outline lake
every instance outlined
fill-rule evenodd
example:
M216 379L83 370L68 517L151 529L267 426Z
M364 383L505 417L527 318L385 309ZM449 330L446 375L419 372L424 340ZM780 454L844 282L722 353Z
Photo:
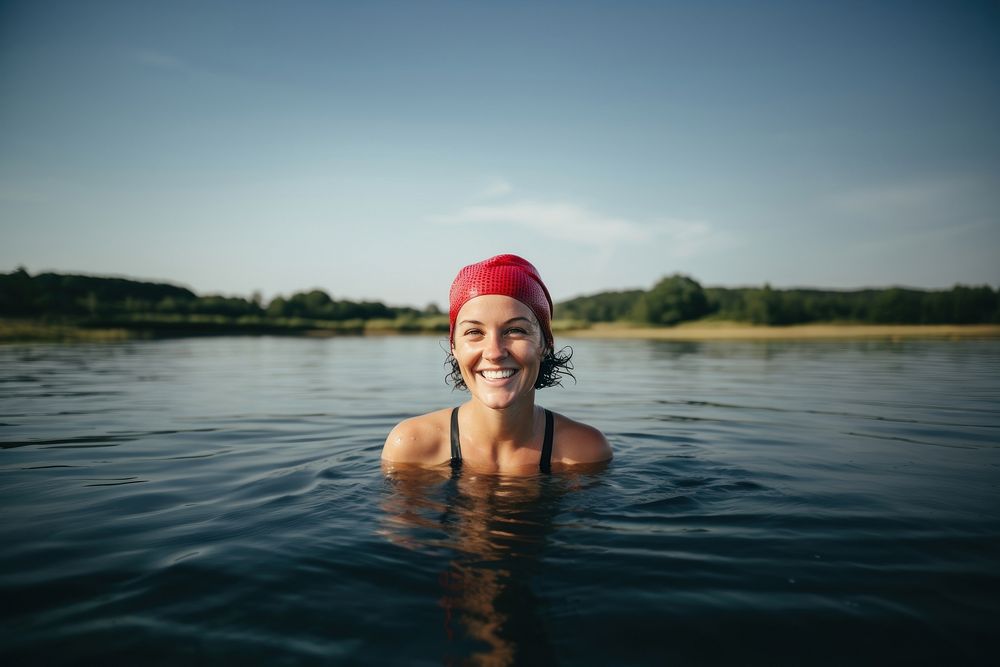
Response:
M433 470L381 470L379 455L387 431L402 418L466 400L444 384L443 343L433 336L330 338L202 338L94 344L0 345L0 594L0 656L6 664L483 664L650 665L672 664L996 664L1000 592L1000 341L679 342L571 340L578 383L539 391L538 403L603 429L616 452L607 468L519 478Z

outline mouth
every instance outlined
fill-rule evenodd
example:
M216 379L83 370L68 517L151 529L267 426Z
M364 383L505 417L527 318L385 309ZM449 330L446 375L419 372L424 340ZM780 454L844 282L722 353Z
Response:
M505 380L515 375L518 371L518 369L486 369L478 371L478 372L482 377L488 380Z

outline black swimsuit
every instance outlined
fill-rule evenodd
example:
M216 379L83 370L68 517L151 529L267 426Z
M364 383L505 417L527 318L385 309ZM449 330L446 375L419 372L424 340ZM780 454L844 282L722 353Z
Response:
M551 473L551 460L554 426L554 420L551 411L545 409L545 433L539 467L542 473ZM460 468L462 460L458 416L459 407L455 407L451 414L451 427L450 431L451 445L451 464L453 469Z

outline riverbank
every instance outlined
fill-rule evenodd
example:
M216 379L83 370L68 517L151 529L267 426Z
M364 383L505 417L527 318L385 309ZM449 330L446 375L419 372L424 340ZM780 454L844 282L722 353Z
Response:
M447 318L438 317L329 321L292 318L227 317L204 315L184 316L142 316L101 321L53 321L28 319L0 318L0 343L33 342L76 342L211 336L293 336L326 337L348 335L381 334L448 333Z
M578 338L671 340L811 340L834 339L883 339L896 340L906 338L991 338L1000 337L1000 325L892 325L836 324L831 323L782 326L759 326L736 322L691 322L672 327L638 327L616 323L597 323L585 329L570 329L560 332L560 336Z
M0 319L0 343L29 342L88 342L171 337L267 335L322 337L352 335L422 335L447 336L447 320L440 318L330 322L302 320L227 320L217 317L189 318L181 320L135 321L99 326L68 322L54 323L41 321ZM785 326L758 326L737 322L706 321L686 323L672 327L641 327L624 323L582 323L555 319L552 327L559 338L619 339L696 341L717 340L786 340L934 338L955 339L1000 337L1000 325L879 325L826 323Z

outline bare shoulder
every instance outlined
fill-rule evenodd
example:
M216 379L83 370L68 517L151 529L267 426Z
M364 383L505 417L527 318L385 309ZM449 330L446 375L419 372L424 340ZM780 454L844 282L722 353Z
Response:
M434 465L445 462L450 459L450 407L404 420L395 426L389 433L383 446L382 457L384 461L400 463L412 463Z
M553 446L553 461L570 464L597 463L611 460L613 455L610 445L602 432L596 428L555 413L555 436Z

